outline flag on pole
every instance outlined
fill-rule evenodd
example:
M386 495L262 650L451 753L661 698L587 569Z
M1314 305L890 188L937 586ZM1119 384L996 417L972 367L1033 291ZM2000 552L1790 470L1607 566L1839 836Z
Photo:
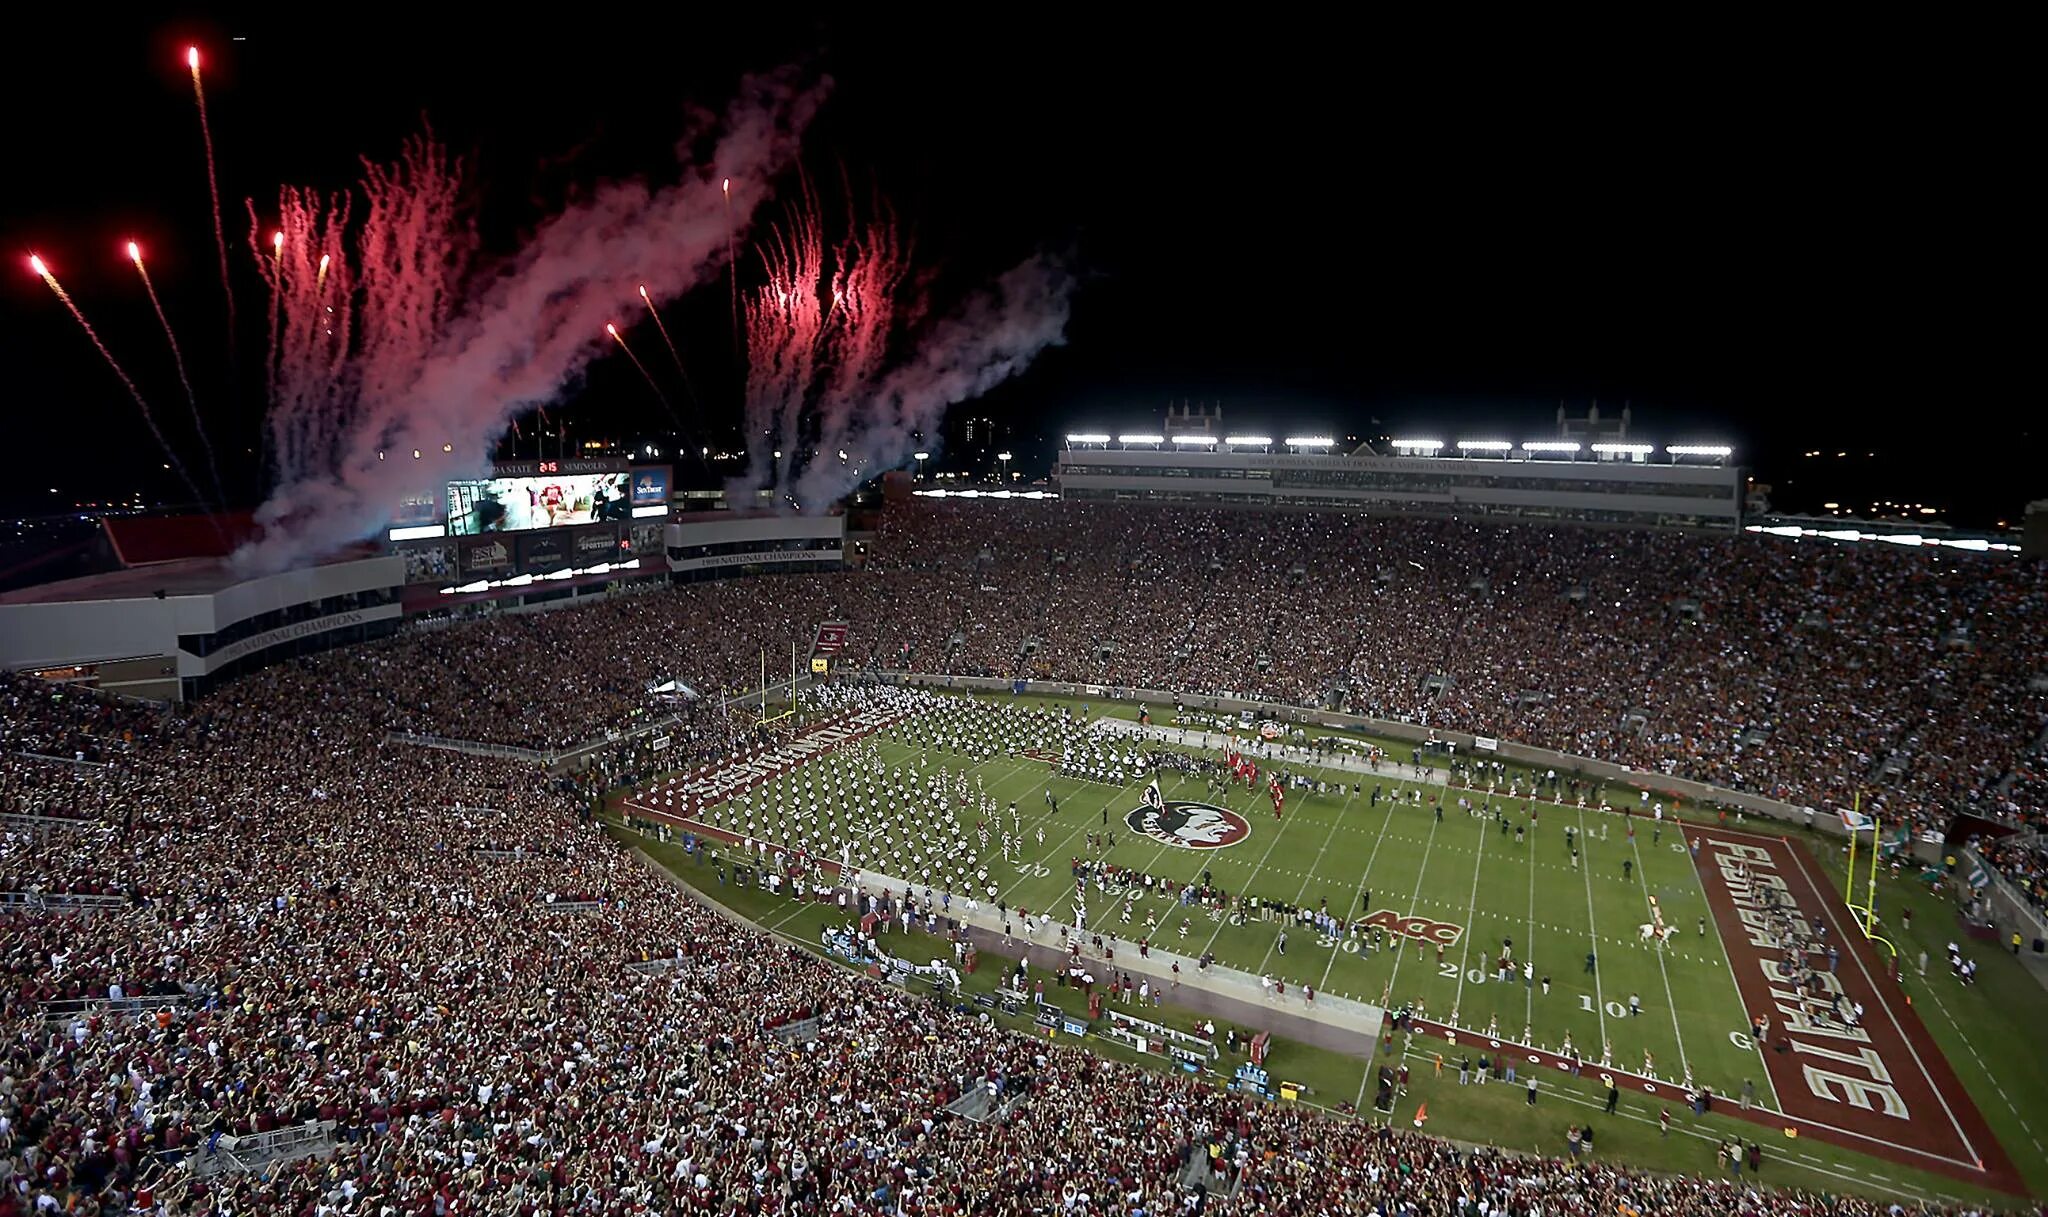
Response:
M1165 802L1157 778L1154 778L1143 791L1141 797L1141 803L1143 807L1163 813L1165 809Z
M1870 829L1874 825L1871 817L1854 809L1840 809L1838 813L1846 829L1852 833Z

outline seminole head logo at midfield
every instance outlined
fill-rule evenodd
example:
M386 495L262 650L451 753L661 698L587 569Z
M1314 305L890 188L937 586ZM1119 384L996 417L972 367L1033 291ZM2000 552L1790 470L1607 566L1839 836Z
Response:
M1250 824L1244 817L1229 809L1206 803L1174 800L1157 800L1147 797L1142 805L1126 813L1125 822L1131 829L1166 844L1188 849L1216 849L1235 845L1250 836Z

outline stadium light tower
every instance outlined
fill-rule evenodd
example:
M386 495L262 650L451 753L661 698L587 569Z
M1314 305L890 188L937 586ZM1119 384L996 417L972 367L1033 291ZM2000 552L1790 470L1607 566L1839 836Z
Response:
M1001 481L1006 485L1009 479L1008 468L1013 455L1010 451L1006 450L998 453L998 459L1002 464L1002 474Z
M921 481L924 477L924 465L930 458L930 453L927 451L919 451L913 454L918 466L917 478Z

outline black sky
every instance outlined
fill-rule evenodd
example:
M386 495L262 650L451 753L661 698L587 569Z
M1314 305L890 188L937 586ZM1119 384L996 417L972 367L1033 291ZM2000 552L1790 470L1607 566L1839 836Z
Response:
M238 272L244 395L228 396L225 326L183 45L202 44L230 238L247 259L242 197L271 198L278 182L346 187L359 154L387 158L423 116L473 164L494 252L581 185L660 164L690 105L719 106L740 72L809 56L838 82L807 149L812 173L874 180L914 229L920 260L964 279L991 274L1041 245L1072 246L1086 275L1065 346L975 410L1012 427L1020 451L1073 426L1139 426L1173 398L1221 400L1233 423L1458 434L1541 435L1558 404L1631 405L1646 439L1732 441L1788 506L1883 498L1938 503L1967 523L2009 519L2048 487L2026 447L2041 438L2037 386L2017 366L2027 285L2019 79L2003 72L1997 32L1700 25L1493 28L1477 18L1433 30L1366 20L1190 20L1112 27L1101 9L1007 10L986 19L685 13L657 18L589 5L553 24L501 11L492 25L429 28L404 11L317 21L281 9L49 23L7 85L14 171L0 214L13 265L31 248L48 257L192 459L192 428L153 320L118 247L139 238L189 354L229 480L254 485L259 284ZM10 510L170 485L133 405L40 283L23 270L0 277L0 350L16 458L48 471L8 480ZM724 303L715 291L686 302L672 322L693 353L707 426L737 421ZM569 393L569 411L594 431L663 430L666 417L623 361L606 360Z

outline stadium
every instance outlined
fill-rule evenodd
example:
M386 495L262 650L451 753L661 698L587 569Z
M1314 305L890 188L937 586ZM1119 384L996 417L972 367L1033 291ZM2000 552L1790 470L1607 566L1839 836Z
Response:
M26 39L9 215L20 267L0 294L15 464L0 497L0 1217L1144 1217L1275 1214L1303 1217L1949 1217L2042 1212L2048 1189L2048 518L2026 388L1982 380L2012 315L1947 276L2008 251L1997 203L1954 134L2023 108L1916 95L1898 122L1878 110L1927 54L1799 53L1795 30L1658 40L1460 29L1425 38L1360 21L1005 21L998 38L916 14L728 7L646 37L642 13L260 13L241 26L175 15Z
M460 1195L570 1211L723 1207L770 1188L790 1208L1072 1207L1111 1188L1128 1207L1317 1208L1464 1195L1527 1208L1842 1212L2016 1205L2041 1188L2039 1058L2009 1051L2048 1005L2040 919L2043 566L2010 553L1772 536L1743 523L1572 517L1616 475L1634 486L1615 506L1696 512L1664 485L1739 487L1734 464L1360 456L1132 437L1069 442L1047 490L935 495L896 477L881 508L821 517L676 512L653 552L622 525L536 519L482 564L459 535L474 486L450 484L439 519L393 523L384 553L243 581L188 523L110 522L131 568L7 597L6 892L11 1135L37 1195L213 1196L265 1212L351 1197L361 1212ZM1456 474L1493 508L1389 500L1384 486ZM1255 503L1242 476L1190 479L1154 499L1144 466L1266 469ZM1331 487L1304 506L1281 483L1306 463ZM604 571L576 557L590 528L606 526ZM542 475L498 469L499 498Z

